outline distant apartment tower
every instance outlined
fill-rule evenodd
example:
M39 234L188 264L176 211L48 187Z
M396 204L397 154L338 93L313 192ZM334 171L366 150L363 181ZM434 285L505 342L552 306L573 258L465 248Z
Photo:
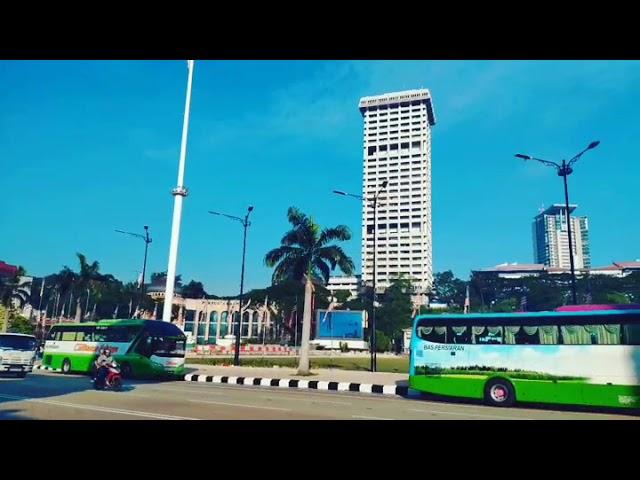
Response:
M386 289L393 279L401 275L412 280L416 293L422 295L422 301L433 281L432 262L431 167L431 129L435 124L435 120L430 90L420 89L361 98L359 108L364 120L363 166L363 197L370 198L377 193L384 179L388 181L386 191L380 195L377 208L376 283L379 291ZM365 285L372 285L373 270L374 218L373 209L368 202L363 202L362 237L362 280Z
M558 268L569 269L570 265L566 207L562 204L554 204L534 217L533 226L534 262ZM587 217L580 217L571 215L571 230L573 246L574 264L576 269L587 269L591 268L591 262L589 246L588 221ZM576 210L577 205L569 205L569 214Z

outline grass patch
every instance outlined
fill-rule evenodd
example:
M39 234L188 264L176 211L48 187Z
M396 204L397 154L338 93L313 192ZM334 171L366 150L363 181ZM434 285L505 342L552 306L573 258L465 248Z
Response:
M310 360L310 368L326 368L361 371L369 371L370 365L370 357L344 358L312 358ZM297 358L293 357L281 358L244 358L240 357L240 366L251 367L263 367L268 368L276 366L293 368L297 368L298 362ZM385 357L378 357L377 362L377 372L404 373L408 373L409 369L409 361L408 357L389 358ZM213 365L232 365L234 361L230 358L189 358L186 363L190 364Z

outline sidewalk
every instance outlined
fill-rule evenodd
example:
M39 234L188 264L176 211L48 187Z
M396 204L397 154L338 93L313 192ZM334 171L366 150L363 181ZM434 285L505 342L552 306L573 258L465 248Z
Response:
M190 381L255 386L264 386L286 388L344 391L375 393L406 396L412 393L408 386L408 375L406 374L343 370L339 369L313 369L311 376L297 376L295 368L260 368L187 364L187 373L184 379Z

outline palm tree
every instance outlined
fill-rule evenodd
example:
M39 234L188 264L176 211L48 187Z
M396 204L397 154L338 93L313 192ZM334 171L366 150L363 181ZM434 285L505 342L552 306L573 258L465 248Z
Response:
M90 264L87 261L86 256L78 252L77 254L80 266L79 270L76 274L74 285L78 298L76 306L75 322L80 322L82 317L82 303L79 299L86 290L87 294L87 306L89 297L90 291L95 288L96 284L107 280L109 276L99 274L99 262L95 261Z
M7 279L0 279L0 300L5 309L5 318L2 327L2 333L6 332L8 327L10 315L10 310L15 303L20 309L28 302L30 295L30 290L31 282L23 282L19 279L26 274L22 267L19 267L18 272L14 276Z
M310 336L313 283L327 284L332 271L338 266L342 272L348 275L352 274L354 267L353 262L339 246L328 244L333 241L347 241L352 237L348 227L341 225L331 228L322 229L313 219L300 212L296 207L290 207L287 212L288 220L293 228L284 235L281 241L281 246L268 252L265 257L265 264L270 267L275 267L272 279L274 284L289 280L304 282L305 288L305 294L300 356L298 370L298 375L309 375L309 340Z
M56 290L57 290L59 299L62 303L61 307L60 316L63 315L67 299L64 298L68 295L69 305L69 309L73 295L73 287L76 281L77 275L69 267L65 266L58 274L55 274L54 282ZM54 312L54 316L58 316L57 307Z

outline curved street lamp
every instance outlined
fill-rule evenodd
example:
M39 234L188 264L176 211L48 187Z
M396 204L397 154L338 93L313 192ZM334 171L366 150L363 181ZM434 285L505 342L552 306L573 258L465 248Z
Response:
M371 371L376 373L377 367L376 340L376 252L377 209L378 197L387 187L388 181L384 180L382 183L380 188L374 196L369 198L366 198L360 195L334 190L333 193L344 196L349 196L360 200L367 203L371 207L373 208L374 217L373 232L373 270L372 281L373 285L372 306L372 317L370 333L370 339Z
M586 148L567 161L563 159L561 164L551 161L542 159L519 153L514 156L520 158L526 161L533 160L556 169L558 176L563 176L567 225L568 238L572 288L573 303L577 305L576 283L573 250L573 243L571 233L571 227L567 178L573 171L572 167L581 157L586 151L596 148L600 143L600 141L592 141Z
M242 261L240 286L239 305L239 318L236 331L234 360L234 365L239 367L239 355L241 339L242 312L243 298L243 289L245 265L246 242L247 230L250 225L248 218L254 207L250 205L244 218L234 216L214 211L209 211L210 214L214 215L223 216L240 222L244 226Z

